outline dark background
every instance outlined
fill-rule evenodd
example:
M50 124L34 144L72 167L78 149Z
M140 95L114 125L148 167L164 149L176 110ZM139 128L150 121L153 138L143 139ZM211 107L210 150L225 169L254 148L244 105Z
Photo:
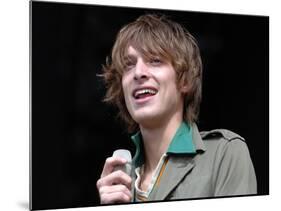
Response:
M37 2L32 1L31 6L32 80L31 84L32 110L32 199L31 203L32 209L64 208L99 205L99 199L96 187L96 182L100 175L106 157L110 156L115 149L126 148L134 152L134 147L124 127L116 118L116 108L105 105L102 101L105 91L102 81L96 75L101 72L101 67L105 62L105 58L109 55L117 33L121 27L144 13L161 13L167 15L187 28L198 40L201 51L204 68L203 77L203 98L200 119L198 125L200 130L207 130L217 128L226 128L238 133L246 139L257 175L258 189L258 194L262 195L269 194L269 52L269 17L176 11L144 9L72 4Z

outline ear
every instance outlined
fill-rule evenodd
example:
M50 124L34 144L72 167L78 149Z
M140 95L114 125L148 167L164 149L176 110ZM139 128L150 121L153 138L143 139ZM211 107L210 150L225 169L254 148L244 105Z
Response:
M178 83L178 87L180 92L185 95L186 94L190 91L191 88L190 83L186 75L187 73L185 72L184 71L179 79Z
M180 87L180 91L184 94L188 93L190 89L190 86L186 84Z

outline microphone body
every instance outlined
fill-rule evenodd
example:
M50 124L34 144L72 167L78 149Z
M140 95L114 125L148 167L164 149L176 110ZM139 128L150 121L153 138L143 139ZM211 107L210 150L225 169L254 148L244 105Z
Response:
M112 157L119 157L123 158L127 160L127 163L124 165L119 165L114 168L114 171L121 170L130 176L132 175L132 157L130 151L123 149L119 149L114 151Z

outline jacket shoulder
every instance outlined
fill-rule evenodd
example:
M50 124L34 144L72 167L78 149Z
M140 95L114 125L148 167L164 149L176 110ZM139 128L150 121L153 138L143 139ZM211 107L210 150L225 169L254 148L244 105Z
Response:
M243 141L245 141L245 139L241 136L234 132L226 129L213 129L215 130L205 131L201 131L200 134L202 139L206 141L206 140L223 139L227 141L230 141L235 139L239 139Z

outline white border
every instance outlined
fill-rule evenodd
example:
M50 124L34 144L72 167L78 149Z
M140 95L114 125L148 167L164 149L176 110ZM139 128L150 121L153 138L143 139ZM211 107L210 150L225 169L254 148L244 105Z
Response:
M27 210L29 195L29 121L29 2L26 0L9 1L1 2L0 13L0 84L0 168L0 210ZM86 1L70 0L56 2L64 2L128 6L182 10L203 11L239 14L265 15L270 16L270 165L271 169L270 174L270 196L265 196L219 199L175 202L136 205L110 206L90 208L67 209L72 211L81 210L131 210L164 209L166 208L176 210L205 210L209 209L218 211L221 210L269 210L274 207L279 207L280 193L280 159L279 155L280 145L280 139L278 133L280 125L280 111L281 107L280 100L280 42L281 35L280 30L280 7L272 1L231 0L231 1L220 0L166 1L137 0L133 1L127 0L120 1L106 0L91 0Z

